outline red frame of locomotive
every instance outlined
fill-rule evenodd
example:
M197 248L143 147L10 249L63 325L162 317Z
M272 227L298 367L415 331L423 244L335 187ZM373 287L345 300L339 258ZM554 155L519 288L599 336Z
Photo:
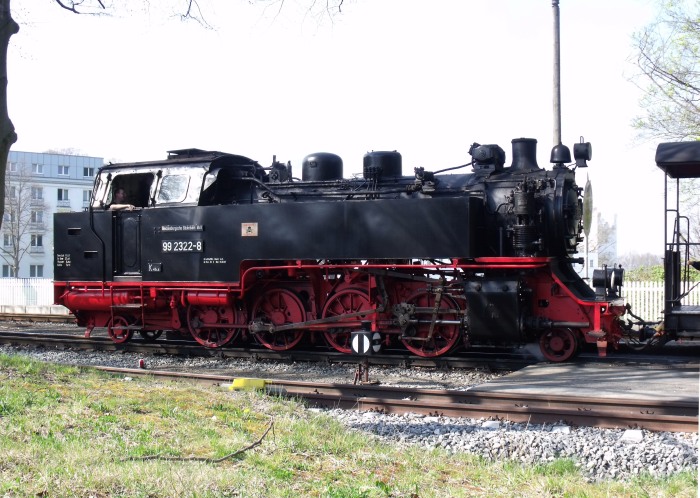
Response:
M597 344L599 355L604 356L609 345L616 348L623 334L618 320L627 310L621 301L585 300L578 297L550 269L552 257L489 257L470 260L453 259L450 264L390 264L379 262L336 264L322 264L312 261L276 262L272 264L249 261L243 262L240 282L195 283L189 282L55 282L55 300L77 311L78 324L86 327L85 337L89 337L94 327L107 327L109 336L117 343L126 342L137 330L146 338L157 338L163 330L174 330L192 336L205 347L222 347L240 336L252 337L269 349L283 351L296 346L308 333L312 343L319 342L318 334L324 335L328 343L340 352L350 353L350 333L362 327L381 334L382 345L388 347L398 340L414 354L430 358L445 354L464 341L469 342L469 331L465 324L468 306L460 286L470 273L518 272L522 281L532 292L532 318L548 323L548 330L532 332L530 340L540 334L540 347L545 357L552 361L565 361L574 356L583 342ZM402 312L388 305L406 303L410 308ZM546 308L534 304L545 301ZM342 314L344 319L332 318Z

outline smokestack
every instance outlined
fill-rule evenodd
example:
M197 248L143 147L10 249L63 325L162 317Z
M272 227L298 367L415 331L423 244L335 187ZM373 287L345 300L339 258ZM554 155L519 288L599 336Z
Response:
M537 140L529 138L512 139L512 147L513 161L510 167L513 170L521 171L540 170L536 158L536 152Z

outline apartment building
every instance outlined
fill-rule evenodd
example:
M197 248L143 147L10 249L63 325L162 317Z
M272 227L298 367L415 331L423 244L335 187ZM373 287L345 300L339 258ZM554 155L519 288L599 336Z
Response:
M88 206L95 174L104 163L103 158L68 154L10 151L7 164L5 212L1 231L0 252L0 262L2 266L1 277L34 278L53 278L53 244L52 221L54 212L81 211Z

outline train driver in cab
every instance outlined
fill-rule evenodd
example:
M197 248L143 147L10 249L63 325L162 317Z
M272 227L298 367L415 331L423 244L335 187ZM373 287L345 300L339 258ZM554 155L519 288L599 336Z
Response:
M113 190L112 201L108 207L111 210L126 210L130 211L133 210L135 206L127 202L127 197L126 190L122 187L118 187Z

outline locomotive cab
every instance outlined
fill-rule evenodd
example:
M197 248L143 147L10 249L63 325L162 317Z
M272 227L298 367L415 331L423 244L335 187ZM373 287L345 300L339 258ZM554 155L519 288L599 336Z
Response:
M655 158L657 165L664 173L665 198L664 249L665 290L664 313L664 324L665 339L700 339L700 306L686 304L686 299L691 290L699 284L693 277L699 265L693 259L698 257L699 241L691 239L695 232L691 226L691 216L682 214L683 204L681 200L681 182L700 178L700 142L694 142L680 142L662 143L658 145Z

